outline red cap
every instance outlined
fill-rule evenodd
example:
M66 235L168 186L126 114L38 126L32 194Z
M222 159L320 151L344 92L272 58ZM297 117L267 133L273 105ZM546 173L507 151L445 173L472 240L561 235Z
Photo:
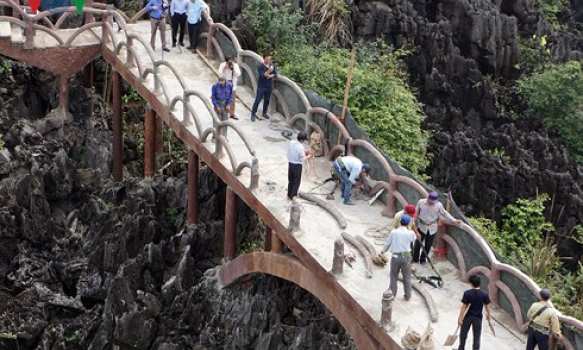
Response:
M417 216L416 211L416 209L414 205L412 204L408 204L405 208L405 213L408 215L412 217L416 217Z

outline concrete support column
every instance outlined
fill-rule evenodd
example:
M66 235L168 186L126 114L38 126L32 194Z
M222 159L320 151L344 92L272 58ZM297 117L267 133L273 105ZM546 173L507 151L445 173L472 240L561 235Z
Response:
M86 65L83 69L83 87L89 89L93 87L93 61L92 61Z
M199 157L194 151L190 150L188 152L188 191L187 214L187 225L200 224L199 213Z
M155 141L155 130L156 128L155 113L151 106L147 106L145 115L144 158L144 177L149 179L153 177L155 173L156 169L156 165L155 160L156 156Z
M226 192L225 215L225 226L224 249L224 256L227 261L234 259L236 255L237 247L236 248L237 237L236 233L237 225L238 214L237 209L237 197L233 190L229 187L227 187Z
M62 110L63 111L68 112L69 94L69 77L65 75L60 75L59 78L59 103L58 108Z
M382 302L382 308L380 324L382 328L383 326L389 330L395 329L392 323L392 305L394 297L391 291L388 289L383 293Z
M156 153L160 155L163 151L164 144L163 135L164 122L160 116L156 115L155 122L155 137Z
M283 243L276 234L275 231L271 230L271 251L275 253L282 253L283 251Z
M114 164L113 175L115 181L123 181L123 135L121 109L121 77L118 71L113 71L112 74L113 114L113 144Z
M265 233L264 246L264 251L269 252L271 251L272 247L272 230L269 228L268 228Z

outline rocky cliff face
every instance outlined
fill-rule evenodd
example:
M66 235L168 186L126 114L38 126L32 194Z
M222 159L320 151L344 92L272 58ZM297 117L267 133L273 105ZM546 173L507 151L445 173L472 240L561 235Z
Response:
M56 106L57 99L54 76L14 63L13 73L0 79L0 129L5 145L0 154L0 350L39 350L76 349L104 350L261 349L356 349L342 327L315 298L293 285L273 278L257 276L225 290L220 287L216 276L221 259L224 206L224 184L207 169L201 173L201 216L206 223L184 229L186 197L186 174L176 178L158 176L153 180L129 179L121 183L111 183L112 139L109 113L104 103L90 91L83 89L73 80L71 92L71 116L47 111ZM260 240L264 232L255 215L243 203L239 203L238 236L240 240Z
M501 207L519 198L527 198L543 192L555 198L555 211L547 215L559 226L559 233L566 234L574 225L583 223L583 166L576 164L571 160L565 147L553 132L545 131L538 122L525 117L518 121L509 117L506 107L496 95L498 86L512 81L520 75L516 65L523 60L518 43L518 36L546 35L555 61L583 59L583 37L577 32L556 31L536 9L532 0L469 1L465 0L409 0L355 1L354 23L357 36L364 38L382 37L400 47L409 47L414 53L407 61L413 87L417 88L427 116L425 128L435 131L429 149L435 156L429 170L433 184L441 188L452 189L454 198L467 214L485 213L489 217L496 218ZM581 247L566 241L560 243L561 252L566 255L581 257ZM581 11L581 4L575 0L572 9L562 14L572 22ZM558 222L559 210L564 210Z

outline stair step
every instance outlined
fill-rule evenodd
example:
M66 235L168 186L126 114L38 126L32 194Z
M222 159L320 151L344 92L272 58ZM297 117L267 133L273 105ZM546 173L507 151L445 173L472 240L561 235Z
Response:
M0 38L9 38L11 35L11 27L9 22L0 22Z
M25 39L23 32L23 28L17 25L11 25L11 41L14 43L24 43Z

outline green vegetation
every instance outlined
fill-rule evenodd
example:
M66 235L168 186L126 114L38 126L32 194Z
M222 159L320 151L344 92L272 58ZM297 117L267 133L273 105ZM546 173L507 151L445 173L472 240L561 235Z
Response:
M323 39L323 41L331 43L348 43L352 41L352 37L349 26L350 12L346 0L306 0L306 15L312 22L318 24L320 34Z
M562 138L568 145L572 158L579 163L583 163L583 119L583 74L581 62L574 61L562 64L550 65L517 82L520 96L528 103L528 113L540 119L546 126L556 128Z
M495 148L492 150L486 150L486 154L487 153L493 157L498 158L505 164L509 164L511 160L511 157L507 154L505 150L500 148Z
M567 0L534 0L535 4L538 9L542 11L546 19L557 29L564 26L559 21L559 15L560 11L564 9L570 2Z
M469 219L472 224L501 256L510 264L518 268L539 284L554 291L553 301L562 312L579 319L583 318L583 265L579 263L579 268L576 273L568 272L562 264L553 240L555 236L553 224L547 221L544 216L545 204L549 199L548 195L544 194L534 199L519 199L515 204L509 205L502 210L502 224L500 229L493 220L482 217ZM580 225L574 228L578 233L583 230Z
M0 76L3 75L10 74L12 71L12 61L7 59L0 59Z
M429 163L429 156L425 153L430 133L421 130L420 125L424 118L420 104L410 90L406 82L406 75L401 68L400 58L411 53L405 50L395 50L379 41L369 44L356 44L357 60L353 71L351 87L348 103L349 110L360 126L376 144L380 150L418 176ZM268 0L250 0L243 11L243 17L248 25L247 30L254 35L259 49L271 47L281 73L301 84L303 88L313 91L339 105L343 103L345 86L350 63L350 50L334 48L325 44L309 45L314 39L312 25L303 24L301 14L284 6L278 9L270 6ZM326 33L326 22L339 29L340 8L324 10L315 4L310 5L314 8L320 19L318 27ZM328 0L323 6L336 6L334 0Z
M173 206L166 209L166 215L167 215L169 220L173 222L176 221L177 218L181 211L182 210L178 207Z
M142 100L142 99L138 92L132 87L131 87L129 91L121 96L122 101L124 104L128 104L131 101L138 101Z

